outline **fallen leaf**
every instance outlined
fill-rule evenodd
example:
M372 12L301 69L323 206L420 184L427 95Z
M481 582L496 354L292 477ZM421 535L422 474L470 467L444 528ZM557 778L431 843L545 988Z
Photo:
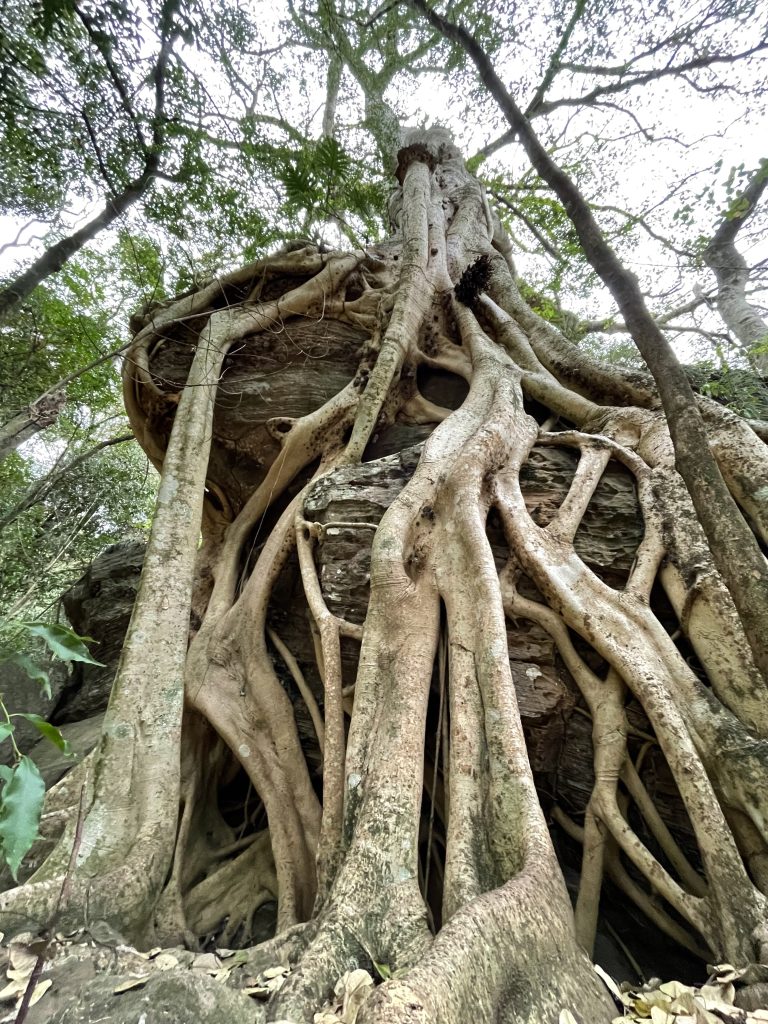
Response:
M25 969L15 970L9 968L6 973L9 980L16 982L25 983L31 975L33 968L29 969L23 968Z
M287 975L289 972L289 968L284 966L275 966L264 970L261 975L266 980L268 980Z
M136 950L136 952L139 957L145 960L151 960L163 951L161 947L154 947L148 951L144 952Z
M153 959L153 964L158 970L163 971L170 970L178 966L179 962L177 958L170 953L162 952Z
M145 976L133 977L117 985L113 990L114 995L145 985L148 980L148 975Z
M624 1003L624 997L613 978L598 964L592 964L595 971L620 1005Z
M243 994L260 999L268 999L272 994L270 989L264 985L257 985L244 988L240 990Z
M336 994L343 997L341 1018L344 1024L355 1024L359 1011L373 989L374 985L374 980L366 970L357 969L345 974L340 980L340 984L336 986Z
M13 980L0 991L0 1001L5 1001L9 999L14 998L24 992L26 988L27 981L25 979L21 981L17 981Z
M739 979L745 974L747 969L736 969L732 964L720 964L718 965L708 965L707 968L715 980L720 983L732 982Z
M211 975L216 982L227 983L231 973L231 968L227 966L223 966L214 972L211 972Z
M694 990L689 986L685 985L680 982L674 980L669 982L664 983L659 986L660 991L674 999L678 998L684 994L693 994Z
M51 987L53 983L51 979L46 979L38 984L35 988L30 1000L29 1005L34 1006Z
M651 1019L654 1024L675 1024L675 1015L666 1009L654 1004L651 1008Z
M30 950L27 944L12 942L9 947L10 961L12 968L18 972L25 973L27 977L31 974L37 961L37 953Z

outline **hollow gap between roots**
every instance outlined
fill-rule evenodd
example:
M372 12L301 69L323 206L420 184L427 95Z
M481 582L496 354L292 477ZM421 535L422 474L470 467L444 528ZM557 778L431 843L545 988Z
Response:
M421 893L427 907L430 927L434 934L441 929L447 829L448 823L447 778L450 726L449 715L447 638L445 609L441 608L442 630L431 680L425 727L426 734L419 839L419 882Z
M319 457L300 471L285 489L271 504L269 508L261 517L251 530L241 549L238 582L238 596L249 579L264 544L272 532L280 517L295 496L308 482L317 470L320 463Z
M699 984L702 974L702 962L694 955L662 935L647 918L610 879L605 879L603 883L593 960L613 977L636 983L645 982L658 975L663 968L664 976L673 977L686 984ZM571 901L575 905L580 877L581 845L569 837L555 824L550 829L554 846L562 869Z
M424 398L443 408L454 410L461 406L469 393L469 384L463 377L450 371L422 364L417 369L416 378L417 388Z

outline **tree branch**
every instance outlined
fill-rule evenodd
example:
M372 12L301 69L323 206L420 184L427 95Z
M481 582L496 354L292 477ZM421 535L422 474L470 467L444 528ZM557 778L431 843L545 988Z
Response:
M152 142L148 147L143 135L139 132L140 146L144 153L144 164L141 174L133 180L119 193L108 199L102 211L82 228L51 246L24 272L19 275L0 291L0 322L44 280L61 269L70 258L97 235L125 213L149 188L159 169L165 137L164 109L165 99L165 80L169 61L178 32L171 20L178 0L170 0L164 5L161 17L161 48L152 74L155 96L155 102L152 120Z
M607 85L595 87L587 93L577 97L561 97L554 100L541 102L536 108L530 111L530 117L544 115L562 107L577 107L590 105L603 96L612 95L667 77L684 74L689 71L705 68L721 63L731 64L760 52L768 48L768 42L762 42L747 50L736 54L726 54L704 55L679 64L655 69L647 72L635 74L629 79ZM692 87L697 88L690 80L686 79Z
M45 499L50 492L63 477L98 453L105 449L134 439L133 432L100 442L72 459L59 470L48 474L33 484L19 502L8 512L0 518L0 532L7 527L32 507Z

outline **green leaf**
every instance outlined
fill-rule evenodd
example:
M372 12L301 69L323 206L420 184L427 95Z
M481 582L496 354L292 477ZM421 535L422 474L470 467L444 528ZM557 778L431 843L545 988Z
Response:
M0 840L2 844L2 853L15 881L22 860L33 844L37 836L45 789L44 783L36 764L27 756L23 756L13 771L12 776L3 789L0 807Z
M346 153L335 138L326 136L317 143L315 150L315 165L322 178L328 177L340 179L345 178L349 171L351 163L350 157Z
M288 201L296 207L309 207L314 205L316 201L316 196L311 177L306 170L297 166L289 166L284 171L282 176Z
M380 964L373 960L371 961L380 978L384 981L388 980L392 975L391 968L385 964Z
M101 663L93 659L83 641L92 639L88 637L81 637L72 630L58 624L53 624L37 622L23 624L26 630L32 635L39 636L46 644L54 655L65 661L76 661L101 666Z
M0 779L4 783L8 783L13 776L13 770L10 766L6 765L0 765Z
M71 754L71 746L61 733L59 729L37 714L31 713L18 713L11 716L15 718L22 718L28 721L47 739L60 749L63 753L67 755Z
M8 659L8 661L18 666L34 681L39 683L46 697L50 698L52 695L49 677L47 673L39 667L25 654L15 654Z
M4 722L0 722L0 743L4 740L13 732L14 728L13 723Z

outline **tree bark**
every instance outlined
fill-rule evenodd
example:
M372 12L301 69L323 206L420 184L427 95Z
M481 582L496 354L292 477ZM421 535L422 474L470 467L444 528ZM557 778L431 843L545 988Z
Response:
M97 766L133 765L142 799L134 812L125 783L95 776L96 800L84 832L89 887L73 885L68 920L95 906L100 916L131 923L133 935L198 942L202 927L245 947L256 940L255 916L275 899L276 935L248 951L249 977L282 962L289 972L264 1009L266 1020L314 1021L353 966L380 976L360 1012L365 1024L548 1021L608 1022L617 1011L588 962L606 878L646 915L653 929L705 961L735 963L751 982L765 977L768 874L768 721L761 681L732 601L714 569L695 510L675 467L670 433L649 381L595 368L525 304L482 187L468 172L447 132L408 132L399 151L394 236L353 254L286 249L170 304L136 334L124 385L129 416L144 450L167 474L179 424L207 382L200 364L220 366L225 382L184 452L202 509L202 543L188 522L171 557L152 559L150 596L130 634ZM581 738L593 770L558 792L536 782L538 752L524 726L522 671L533 686L551 684L522 651L548 649L551 669L586 725ZM600 491L618 471L635 487L643 521L627 523L624 560L588 560L584 543ZM100 813L121 841L126 827L109 819L108 795L156 859L141 861L141 844L124 842L135 885L95 851ZM756 479L768 469L768 457L741 421L713 415L724 465L742 453ZM29 885L3 897L0 923L10 932L17 912L44 909L58 854ZM554 822L583 850L579 898L574 916L550 829ZM540 449L553 449L567 470L559 496L523 497L523 480L535 478ZM652 757L687 819L678 830L642 767ZM328 563L329 540L347 529L373 537L369 567L362 545ZM154 721L170 721L158 703L165 692L175 717L170 748L161 747ZM395 452L404 486L392 486L385 452ZM416 428L427 438L418 455L402 446ZM350 587L367 608L364 620L344 603ZM326 516L323 504L336 479L341 496ZM197 559L192 593L178 589ZM757 520L766 510L758 489L752 496ZM181 719L179 673L183 667L186 714ZM360 520L371 502L384 512Z

